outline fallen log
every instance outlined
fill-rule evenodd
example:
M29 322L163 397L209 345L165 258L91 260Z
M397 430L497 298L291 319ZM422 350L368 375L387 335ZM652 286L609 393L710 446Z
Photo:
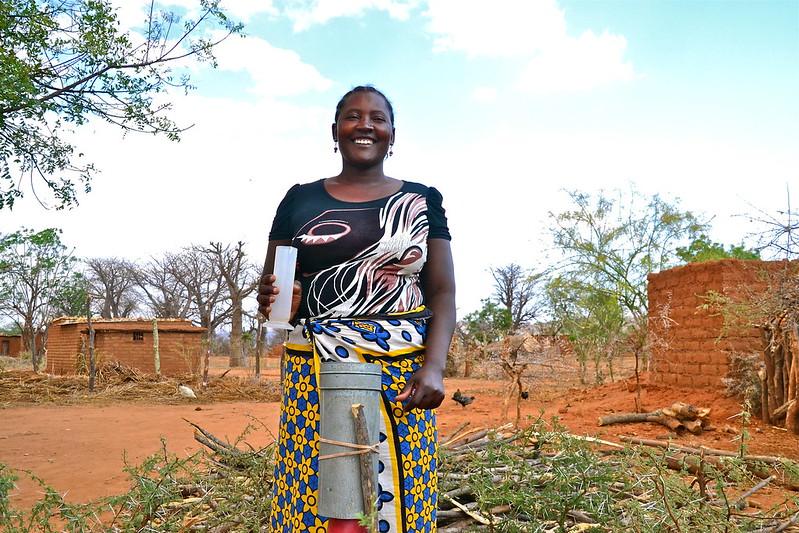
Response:
M701 432L701 425L692 425L690 429L686 424L676 418L665 415L660 411L656 411L648 413L622 413L604 416L598 419L598 425L602 426L621 423L635 423L646 422L657 423L666 427L678 433L689 430L693 433Z

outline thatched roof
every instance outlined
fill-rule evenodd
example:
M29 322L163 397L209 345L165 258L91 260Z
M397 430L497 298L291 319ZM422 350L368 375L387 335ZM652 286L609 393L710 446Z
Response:
M92 318L92 327L97 331L152 331L153 327L153 319L135 318L116 318L112 319ZM205 332L206 328L195 326L190 320L184 319L156 318L159 332L171 331L176 332L201 333ZM65 326L70 325L87 326L87 321L86 317L62 317L55 319L52 323L53 326Z

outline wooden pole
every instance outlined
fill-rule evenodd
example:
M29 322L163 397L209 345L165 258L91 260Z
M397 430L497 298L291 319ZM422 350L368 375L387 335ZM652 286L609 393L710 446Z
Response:
M204 359L203 380L202 384L204 388L208 386L208 380L210 361L210 357L211 347L210 338L206 333L206 342Z
M263 335L264 331L263 324L263 320L259 312L257 320L256 336L257 335L256 341L255 354L255 377L260 379L260 366L262 354L263 346Z
M361 484L363 501L364 515L370 518L369 532L373 532L378 531L377 515L375 503L375 498L376 492L373 484L374 468L374 462L370 452L359 454ZM355 423L356 443L362 445L370 445L368 431L363 406L362 404L353 404L351 408Z
M159 378L161 377L161 368L159 342L159 338L157 318L153 318L153 344L154 366L156 376Z
M89 391L93 393L95 386L96 373L95 346L95 333L92 322L91 309L91 297L87 295L87 317L88 339L89 365Z

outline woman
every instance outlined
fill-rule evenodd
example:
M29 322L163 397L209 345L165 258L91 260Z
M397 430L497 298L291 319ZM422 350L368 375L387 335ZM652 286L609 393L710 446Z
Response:
M341 521L324 519L316 514L318 450L318 404L313 357L326 361L376 362L383 366L382 416L379 455L378 520L380 532L434 531L437 500L435 415L432 411L444 398L443 373L455 321L453 265L441 195L433 188L388 177L382 163L393 154L395 135L393 108L387 98L372 86L358 86L346 94L338 103L332 128L334 150L341 154L342 168L337 176L290 188L275 214L258 300L260 312L267 317L277 292L271 273L275 246L290 244L298 248L298 271L292 307L298 326L289 334L284 361L284 393L276 466L271 528L276 531L334 531L344 525Z

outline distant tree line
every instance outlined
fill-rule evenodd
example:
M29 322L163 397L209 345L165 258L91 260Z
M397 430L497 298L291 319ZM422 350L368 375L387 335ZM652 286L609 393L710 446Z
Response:
M14 330L22 334L24 346L32 355L34 367L38 369L41 347L35 343L35 336L46 334L47 325L57 316L85 316L89 313L106 319L138 317L187 319L207 329L208 342L214 341L223 326L230 329L229 346L232 366L240 366L245 363L243 339L252 339L252 332L258 328L254 299L248 303L257 287L259 269L246 254L244 243L226 244L213 241L205 245L192 245L139 262L117 257L77 258L62 241L60 230L52 228L39 231L24 228L0 237L0 318Z
M642 366L646 367L652 339L648 330L647 275L682 264L726 258L759 259L759 250L739 245L726 246L712 241L707 235L709 224L695 213L680 209L678 201L668 201L657 195L646 197L634 191L626 195L617 192L592 195L577 191L568 192L571 204L564 212L550 212L548 230L555 258L548 266L536 270L513 263L489 268L493 281L492 294L482 301L481 308L465 316L459 323L457 333L460 341L477 357L486 356L486 345L497 342L508 335L525 331L536 334L567 337L579 361L583 382L588 380L588 365L592 363L595 380L614 379L614 363L620 354L632 354Z

